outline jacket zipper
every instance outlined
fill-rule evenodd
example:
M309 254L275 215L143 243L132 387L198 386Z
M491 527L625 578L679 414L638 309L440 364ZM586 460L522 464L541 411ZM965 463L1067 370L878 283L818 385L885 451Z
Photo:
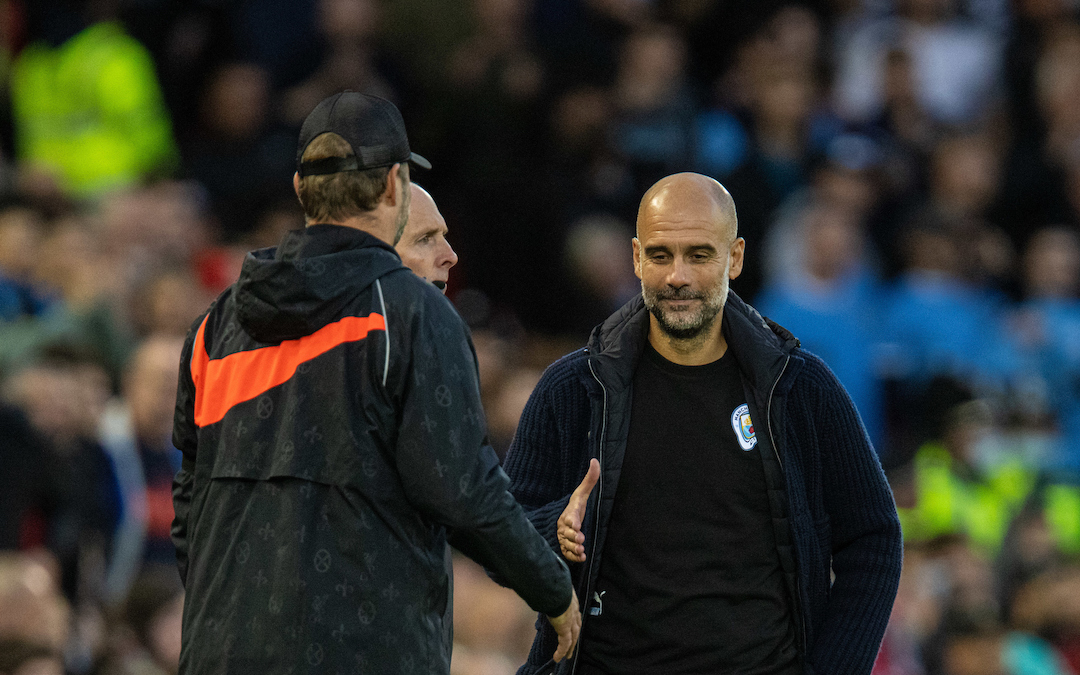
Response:
M784 474L784 467L775 438L772 426L771 411L775 390L786 370L791 358L789 353L785 358L784 364L770 390L766 411L767 429L774 454L780 466L782 477ZM796 567L795 580L795 609L798 614L799 627L804 651L808 649L806 642L805 616L802 607L800 581ZM803 654L804 661L809 654Z
M600 475L597 486L597 499L595 505L596 512L592 542L588 559L590 565L586 571L585 600L581 604L583 616L582 631L587 615L588 608L591 601L590 595L592 575L599 527L599 510L602 498L603 486L603 450L606 434L606 425L608 413L608 396L606 387L595 372L591 358L589 362L590 373L601 387L603 393L602 422L597 448L597 458L600 464ZM579 637L579 643L575 651L569 675L574 675L581 650Z
M784 364L779 374L771 387L768 400L766 413L767 427L772 447L782 472L784 469L783 462L776 444L772 427L771 414L771 408L776 387L783 376L790 361L790 355L786 355Z

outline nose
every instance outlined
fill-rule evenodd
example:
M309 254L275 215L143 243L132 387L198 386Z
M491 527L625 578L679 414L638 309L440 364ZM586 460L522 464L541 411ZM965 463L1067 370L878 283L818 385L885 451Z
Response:
M678 289L690 285L691 281L689 265L677 256L673 261L667 275L666 282L670 287Z
M438 267L444 267L448 270L458 263L458 257L448 241L444 239L442 242L442 248L438 260Z

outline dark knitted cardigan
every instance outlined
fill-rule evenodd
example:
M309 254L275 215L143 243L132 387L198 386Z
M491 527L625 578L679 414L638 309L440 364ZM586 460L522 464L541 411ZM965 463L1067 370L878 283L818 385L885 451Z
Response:
M831 371L819 358L804 350L790 333L763 317L731 292L723 314L723 332L740 368L769 486L778 551L794 599L798 639L806 673L821 675L866 675L872 668L897 590L902 560L901 534L892 495L855 407ZM570 565L587 623L591 588L599 569L607 523L618 482L629 425L632 375L647 339L648 315L639 296L595 329L587 347L563 357L547 369L526 406L503 467L512 479L511 489L536 528L557 552L556 522L585 473L591 457L601 459L601 479L589 499L583 528L587 562ZM574 672L576 659L552 665L557 638L546 621L540 621L532 652L518 675Z

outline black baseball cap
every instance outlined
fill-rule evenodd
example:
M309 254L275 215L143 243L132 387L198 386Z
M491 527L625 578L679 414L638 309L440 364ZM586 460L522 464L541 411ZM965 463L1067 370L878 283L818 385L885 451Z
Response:
M301 177L383 167L407 161L425 169L431 169L431 164L427 159L411 151L402 117L396 106L387 99L348 90L325 99L306 117L300 132L297 153L298 172ZM333 157L305 162L300 159L308 146L317 136L328 132L338 134L350 144L354 153L352 157Z

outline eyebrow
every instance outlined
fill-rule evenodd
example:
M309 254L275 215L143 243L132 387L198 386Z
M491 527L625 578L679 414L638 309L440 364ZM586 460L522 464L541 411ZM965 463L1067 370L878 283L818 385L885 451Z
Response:
M431 228L431 229L420 232L416 234L415 239L418 240L428 236L438 235L441 232L441 228Z
M717 249L710 244L689 245L687 252L703 252L713 254L717 254ZM666 253L671 254L671 249L665 245L653 245L645 248L644 252L647 256L659 253Z

